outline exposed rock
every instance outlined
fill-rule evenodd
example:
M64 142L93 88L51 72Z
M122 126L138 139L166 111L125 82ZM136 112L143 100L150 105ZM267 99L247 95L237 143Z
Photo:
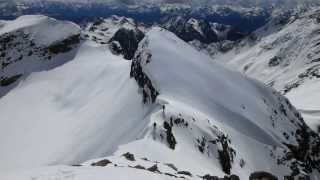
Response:
M231 147L230 148L228 143L229 139L224 135L223 135L219 137L219 142L221 143L222 149L223 150L218 150L219 156L219 160L223 170L226 174L230 174L232 166L233 160L233 155L234 151Z
M113 41L109 44L109 48L112 53L116 55L122 54L120 53L123 51L121 46L119 42L117 41Z
M149 171L153 172L160 173L160 172L157 165L156 164L147 169Z
M294 176L286 176L285 175L284 180L296 180L294 179L303 180L310 180L310 177L308 176L303 175L301 176L296 177Z
M133 167L137 169L145 170L146 168L140 165L136 165L136 166Z
M119 50L121 54L123 54L125 59L130 60L133 58L136 51L138 47L139 43L144 37L144 33L142 32L138 29L132 29L120 28L110 40L110 43L114 42L118 42L119 43L121 48L117 48L118 52Z
M282 58L278 57L279 56L274 56L274 57L270 59L268 64L270 68L271 67L274 67L280 65L281 61L282 63Z
M173 177L177 178L179 177L175 175L170 173L165 173L163 174L171 177Z
M165 120L163 127L164 125L164 127L166 130L166 138L170 148L174 150L177 143L175 138L172 132L172 125L171 125L167 122Z
M207 141L205 137L202 137L202 140L197 139L198 147L199 151L202 153L206 152L205 151L206 143Z
M251 174L249 178L249 180L277 180L279 179L275 176L267 172L255 172Z
M80 167L83 166L79 164L75 164L70 166L76 167Z
M218 38L217 34L213 31L210 25L207 21L201 19L187 18L180 16L176 16L178 17L171 18L164 23L163 27L174 33L179 37L185 41L188 42L195 40L199 40L200 42L208 44L213 42L217 42Z
M151 81L143 69L143 65L144 65L152 60L151 59L152 55L145 48L145 47L148 43L146 40L142 45L141 49L135 55L132 62L131 67L130 77L135 79L142 90L143 96L143 103L154 103L159 93L154 87Z
M229 178L229 180L240 180L239 176L235 175L231 175Z
M212 176L208 174L203 176L202 175L202 179L207 180L240 180L240 178L236 175L226 176L222 178L220 178L216 176Z
M112 163L112 162L106 159L99 161L95 163L92 163L91 166L99 166L103 167L108 165L108 164Z
M15 75L10 77L1 77L0 80L0 86L8 86L16 82L22 75L23 74L17 74L19 75Z
M192 174L190 172L186 171L178 171L177 174L180 174L192 177Z
M208 174L203 176L202 175L202 179L207 180L218 180L220 179L216 176L212 176Z
M165 19L162 26L175 34L182 39L187 42L198 41L204 45L208 45L212 43L216 43L224 41L230 41L234 42L244 38L249 33L243 32L234 26L221 24L217 23L213 23L203 18L198 17L197 19L183 16L175 16L177 17L172 17ZM227 46L221 46L221 51L226 51L233 47Z
M131 161L135 161L135 159L134 155L128 152L122 155L128 160Z
M71 50L72 50L73 45L79 44L80 42L80 34L76 34L78 35L74 35L70 37L69 37L62 41L49 46L47 49L48 49L48 51L54 54L65 53Z

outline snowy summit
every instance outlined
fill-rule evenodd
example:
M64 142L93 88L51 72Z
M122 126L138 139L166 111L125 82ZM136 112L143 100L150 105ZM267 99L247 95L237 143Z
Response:
M109 179L116 180L137 179L174 180L178 179L199 180L269 180L285 179L320 180L320 138L317 128L319 124L318 116L319 60L318 53L320 20L319 9L299 8L290 11L268 10L270 20L262 18L259 27L253 18L261 18L230 11L228 17L221 14L210 17L202 17L182 9L164 15L152 7L152 13L161 16L147 21L140 21L135 18L142 15L131 8L113 9L119 14L106 17L88 18L78 24L64 20L59 20L43 15L25 15L0 21L0 179L9 180L100 180ZM227 18L235 15L244 22L252 22L254 27L248 30ZM199 3L220 5L222 1L199 1ZM49 11L60 12L58 3ZM263 3L259 1L246 1L246 3ZM165 1L170 4L182 1ZM155 5L164 1L154 1ZM230 5L229 0L224 5Z

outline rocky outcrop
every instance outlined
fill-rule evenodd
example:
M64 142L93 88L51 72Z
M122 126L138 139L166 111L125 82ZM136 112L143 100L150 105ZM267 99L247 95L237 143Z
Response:
M216 176L213 176L208 174L201 177L203 178L201 179L206 180L240 180L239 176L236 175L226 176L222 178L220 178Z
M122 54L125 59L130 60L134 57L135 51L137 50L139 43L144 37L144 26L139 24L134 20L130 18L113 15L108 18L98 18L93 22L88 24L84 32L84 38L88 39L102 45L108 44L110 49L112 53L118 55Z
M290 135L284 132L283 135L285 139L294 138L297 142L296 144L283 142L283 144L288 148L284 151L284 155L278 159L278 164L286 164L290 167L291 171L291 176L296 177L306 173L307 174L311 173L315 170L320 171L320 138L318 134L313 131L308 127L300 113L293 106L288 99L282 96L277 93L273 93L278 96L279 108L281 114L286 117L291 117L297 119L296 121L290 121L296 128L295 132L291 132Z
M135 159L134 155L128 152L122 155L128 160L131 161L135 161Z
M185 17L181 16L167 18L164 22L162 26L166 29L172 32L185 41L190 42L196 40L202 43L207 44L219 42L226 40L232 41L236 41L244 38L247 34L234 27L227 25L215 23L211 23L204 19L198 19Z
M8 86L16 82L22 75L23 74L17 74L19 75L15 75L10 77L0 77L0 86Z
M130 60L133 58L136 51L138 47L139 43L144 37L144 33L141 31L137 29L130 29L122 28L118 30L110 40L109 43L117 43L121 46L119 47L118 45L117 49L113 48L114 49L118 52L123 55L125 59Z
M159 93L155 88L152 83L152 82L148 76L144 71L143 66L144 66L150 62L151 60L152 55L150 54L146 48L147 44L148 44L147 40L143 42L142 41L141 48L136 53L132 61L131 68L130 77L135 79L139 86L142 91L143 97L143 103L154 103Z
M168 123L169 122L164 122L164 129L166 129L166 137L167 143L168 143L170 148L174 150L177 143L177 142L172 132L172 129L173 125Z
M78 34L69 37L59 42L53 44L46 48L50 53L54 54L65 53L72 50L74 47L76 45L80 43L80 34Z
M279 179L275 176L267 172L255 172L251 174L249 178L249 180L277 180Z
M219 158L220 163L222 167L222 169L226 174L230 174L231 172L232 165L233 161L234 151L231 147L229 147L230 140L224 135L223 135L219 137L219 141L221 144L222 149L220 150L218 150Z
M166 21L163 26L163 27L172 32L182 39L187 42L195 40L199 40L200 42L208 44L213 42L217 42L218 40L218 35L212 29L208 21L198 19L190 18L190 19L180 16L177 17L171 18Z
M90 164L92 165L90 166L102 166L100 167L108 166L106 165L113 163L107 159L105 159L100 161Z

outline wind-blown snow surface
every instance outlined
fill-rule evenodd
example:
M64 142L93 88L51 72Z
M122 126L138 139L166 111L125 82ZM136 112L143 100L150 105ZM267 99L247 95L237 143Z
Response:
M296 118L293 114L289 115L274 113L273 111L281 106L286 100L281 97L262 85L254 81L249 80L238 73L227 70L215 63L208 57L195 50L190 46L165 30L155 28L147 34L147 38L141 44L140 53L138 49L137 57L143 57L140 63L148 77L154 82L154 85L161 95L157 98L160 104L165 104L169 112L165 117L169 122L170 115L174 119L179 116L177 112L181 113L183 118L191 120L191 130L180 128L174 129L177 137L177 149L174 155L170 156L170 160L183 167L187 166L194 163L184 163L188 160L174 160L180 154L182 158L186 156L196 159L197 155L193 155L191 147L195 144L189 139L206 137L204 138L212 139L212 132L218 134L222 132L228 136L232 141L231 145L236 151L236 156L232 173L240 174L241 178L248 178L249 173L255 170L264 170L273 172L282 177L287 173L284 167L277 165L273 158L269 156L270 151L269 147L281 147L282 142L291 141L288 143L295 143L295 138L290 138L286 139L283 135L284 132L296 128L287 118ZM208 151L209 161L218 161L214 151L209 146ZM240 159L245 159L249 162L247 168L240 170L239 163ZM215 168L211 168L209 172L214 172L219 175L220 165ZM156 123L161 125L161 112L158 117L154 117ZM196 117L196 122L192 123L192 117ZM146 145L143 146L144 152L147 151ZM292 113L297 113L291 107ZM151 59L147 58L150 54L152 55ZM207 163L201 162L199 166ZM249 150L248 147L256 147ZM139 151L132 151L139 154ZM185 153L190 153L190 155L185 155ZM261 163L262 160L267 163ZM203 173L203 170L197 173ZM258 157L262 156L263 160Z
M286 99L276 92L255 81L246 78L239 73L228 70L212 61L210 57L200 53L168 31L156 27L149 31L140 44L132 63L110 53L106 47L89 41L82 44L75 58L62 66L46 72L34 73L0 100L0 142L2 146L0 150L0 170L6 171L0 175L8 179L52 178L69 179L104 179L108 178L121 179L129 178L136 179L172 179L171 175L194 179L198 179L207 174L222 177L227 174L236 174L242 179L248 179L249 175L256 171L268 171L279 177L291 174L290 163L295 158L282 159L290 151L283 142L299 147L300 135L294 133L302 129L310 132L295 110ZM24 172L16 171L17 168L30 168L48 165L72 164L99 157L109 155L105 168L97 167L98 161L106 158L93 160L83 163L83 167L71 167L65 166L45 167ZM143 104L143 96L150 96L152 90L156 90L159 94L154 102ZM308 144L305 157L309 158L312 138L306 140ZM134 154L135 160L130 156L124 161L122 154L127 152ZM135 165L141 165L147 168L157 165L158 169L152 168L146 171ZM190 172L191 176L182 174L172 168ZM144 83L140 88L131 76ZM174 164L170 170L167 163ZM153 171L163 174L149 174ZM311 159L317 159L316 153ZM278 165L279 159L284 160ZM160 109L164 104L165 110ZM316 176L311 178L317 180Z
M231 51L215 58L218 61L224 63L228 66L240 71L251 77L255 78L267 84L284 93L305 116L304 116L310 126L316 130L320 125L320 121L316 122L315 119L319 119L318 112L320 107L318 95L319 87L319 79L320 75L319 70L319 37L320 26L319 22L320 14L319 8L303 14L298 14L291 17L287 15L280 15L268 24L255 32L252 36L257 40L247 39L242 42Z
M131 63L113 55L103 47L97 47L91 43L86 43L79 48L79 52L73 61L59 68L46 72L34 73L6 96L1 99L1 125L0 140L2 147L0 151L1 157L1 168L9 168L26 167L60 163L80 162L94 157L98 157L111 152L119 145L133 140L138 136L145 125L144 117L148 109L143 107L137 86L133 80L129 79L130 64Z
M79 33L79 27L71 22L64 22L53 19L46 16L38 15L28 15L19 17L15 20L6 22L7 21L2 21L2 27L0 30L0 35L14 31L22 30L28 34L30 32L31 39L35 41L36 44L43 45L49 45L57 41L61 40L61 37L67 37L71 35L75 35Z
M51 69L61 65L69 60L73 59L81 42L80 41L80 33L81 31L79 26L70 22L59 21L42 15L26 15L28 16L23 16L11 21L0 21L0 65L1 69L0 74L0 98L17 85L20 80L26 77L31 73Z

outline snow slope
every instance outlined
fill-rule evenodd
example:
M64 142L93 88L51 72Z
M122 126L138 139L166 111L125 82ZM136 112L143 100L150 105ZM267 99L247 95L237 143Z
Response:
M247 179L255 171L267 171L280 178L292 174L294 170L299 169L298 176L310 175L313 180L318 180L316 174L319 169L319 153L316 148L319 144L319 137L308 128L299 114L288 100L275 91L234 71L227 70L171 33L158 27L153 27L141 42L132 61L126 61L122 57L112 54L106 46L92 41L86 41L80 47L72 61L49 71L33 73L0 100L0 142L3 146L0 150L0 179L48 179L52 178L65 179L103 179L107 178L122 179L171 179L175 176L193 179L199 179L210 176L222 177L234 174L242 179ZM62 164L81 164L76 166L58 166ZM49 167L42 166L57 165Z
M90 158L97 157L114 151L117 146L135 139L140 133L146 123L143 119L148 109L141 104L141 98L137 91L137 87L134 81L129 79L130 63L118 57L114 56L104 48L86 42L80 49L74 60L59 68L46 72L34 73L8 94L1 99L1 134L0 140L3 145L0 151L2 162L0 168L25 167L61 163L80 162Z
M232 146L237 154L235 159L233 173L238 174L237 171L243 171L239 166L240 159L245 159L250 164L247 171L251 172L257 169L271 171L275 173L279 173L280 177L287 173L284 167L276 165L275 159L268 157L270 149L267 147L277 147L286 149L281 142L296 143L295 135L289 132L301 128L287 119L299 119L297 113L287 100L271 90L256 82L248 79L235 72L227 70L215 63L208 57L195 50L190 46L165 30L155 28L147 34L147 38L141 43L141 49L137 51L136 61L140 62L145 74L149 77L160 94L157 99L160 104L165 104L167 110L169 114L164 117L169 123L171 118L175 119L180 116L189 123L189 126L196 126L191 128L196 130L180 129L179 124L177 129L173 129L177 137L177 148L178 153L169 158L173 161L174 157L178 157L182 150L187 153L186 149L190 149L190 146L195 143L197 138L213 139L221 133L230 138ZM208 151L204 150L209 156L217 161L214 148L208 145ZM261 164L261 159L255 159L265 153L264 161L270 162L265 164ZM161 126L161 122L159 117L155 117L155 122ZM185 165L184 161L177 160L176 163L183 166ZM218 175L219 164L216 169L211 169L210 172L216 172ZM241 178L248 178L248 174L242 174ZM193 142L185 143L187 139L194 139ZM191 151L189 156L196 158ZM196 117L196 123L193 122L192 117ZM287 108L294 114L287 113ZM248 149L248 147L258 147L255 149ZM286 137L288 132L290 138ZM143 145L145 153L146 148ZM158 116L162 116L160 112Z
M25 15L27 16L22 16L13 21L3 22L3 26L0 30L0 35L3 35L5 33L9 33L15 31L21 30L30 35L31 40L33 40L36 44L41 45L49 45L53 43L69 36L79 34L79 29L78 25L68 22L58 21L49 17L40 15Z
M320 106L319 101L317 101L318 94L317 90L319 86L319 37L320 26L319 21L320 16L319 9L316 9L303 14L297 14L291 17L285 14L281 15L262 28L258 30L252 35L253 39L247 38L232 50L227 53L219 55L214 58L218 61L223 63L232 68L240 71L249 76L257 79L271 86L287 95L296 107L302 110L308 123L309 121L309 116L307 112L319 110ZM317 124L311 118L309 124L314 130L320 125L320 120Z
M74 57L80 43L80 27L77 25L70 22L59 21L42 15L26 15L28 16L23 16L11 21L1 21L0 30L0 65L1 69L0 74L0 79L1 83L0 88L0 97L4 95L17 85L20 80L28 76L30 73L54 68L70 60Z

